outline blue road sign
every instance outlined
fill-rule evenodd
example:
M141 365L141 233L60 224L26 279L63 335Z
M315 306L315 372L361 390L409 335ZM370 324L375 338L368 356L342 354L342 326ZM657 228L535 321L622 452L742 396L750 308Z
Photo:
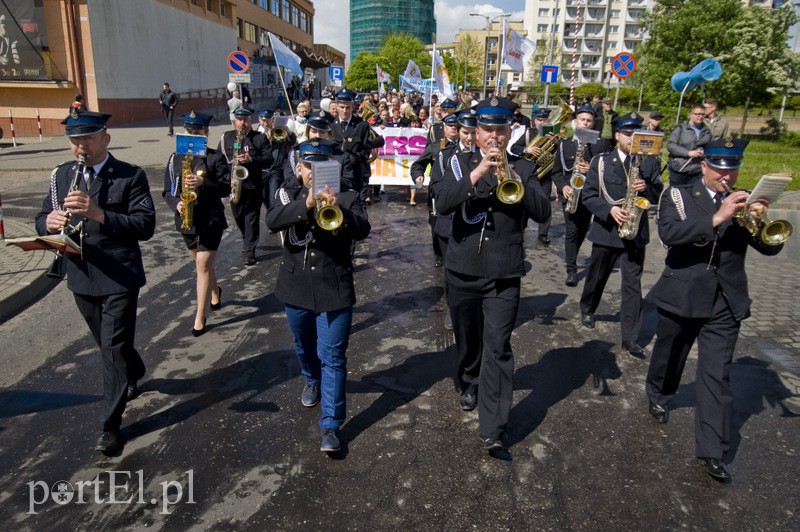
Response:
M612 59L611 66L611 70L614 75L621 79L624 79L632 75L636 69L637 64L636 59L630 52L623 52L618 54Z
M337 81L335 80L343 81L343 66L330 66L329 69L329 76L332 81Z
M541 73L541 82L546 83L557 83L558 77L559 67L552 65L543 65Z

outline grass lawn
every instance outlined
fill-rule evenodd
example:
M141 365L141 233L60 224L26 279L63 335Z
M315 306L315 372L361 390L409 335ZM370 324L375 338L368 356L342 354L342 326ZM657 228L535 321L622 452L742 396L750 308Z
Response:
M800 147L787 146L775 142L760 140L751 140L744 154L744 160L737 182L737 187L751 190L763 174L788 173L794 178L787 190L800 190L800 177L797 172L800 165Z

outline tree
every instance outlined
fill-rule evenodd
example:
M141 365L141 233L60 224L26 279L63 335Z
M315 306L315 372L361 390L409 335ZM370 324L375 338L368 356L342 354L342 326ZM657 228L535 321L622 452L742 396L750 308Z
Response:
M352 90L367 91L371 91L378 90L378 84L375 64L379 64L378 56L369 52L363 51L356 56L350 64L345 77L345 85Z
M749 7L744 9L742 14L730 29L739 37L732 47L720 55L719 60L725 65L728 83L732 94L739 99L744 99L744 111L739 135L744 134L749 109L751 102L765 102L772 98L769 88L791 86L796 78L798 58L787 45L788 30L797 20L793 5L786 4L781 8L770 11L762 8Z
M454 51L454 58L457 64L455 71L451 70L448 63L448 71L452 80L456 86L463 85L465 77L469 86L482 86L481 80L483 73L483 63L485 59L485 42L481 42L473 36L467 33L463 33L456 43Z
M420 68L423 77L429 77L431 65L431 56L425 49L425 45L417 38L407 33L401 32L396 32L388 35L384 40L382 46L377 54L378 64L392 77L392 83L395 87L399 86L398 77L405 72L409 59L413 60Z
M530 94L543 95L545 90L545 83L542 83L539 74L541 72L542 66L547 65L550 60L550 38L541 38L536 43L536 47L534 51L528 59L528 72L532 74L531 78L525 81L525 88ZM558 38L554 38L553 44L552 64L558 65L562 74L565 68L568 68L567 56L562 52L562 47ZM551 84L551 92L558 94L563 93L564 88L561 83Z

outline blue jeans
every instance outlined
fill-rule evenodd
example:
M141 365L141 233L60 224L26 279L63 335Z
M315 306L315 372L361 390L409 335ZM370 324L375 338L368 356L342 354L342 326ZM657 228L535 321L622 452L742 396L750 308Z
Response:
M338 430L345 420L346 412L346 350L348 345L353 313L352 307L320 313L286 304L285 308L288 324L292 332L295 350L300 366L302 375L307 384L320 386L321 418L319 424L320 428Z

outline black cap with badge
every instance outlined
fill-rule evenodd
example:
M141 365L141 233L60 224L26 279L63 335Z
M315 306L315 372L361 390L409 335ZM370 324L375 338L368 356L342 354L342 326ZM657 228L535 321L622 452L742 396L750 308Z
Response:
M739 168L742 164L744 150L748 144L750 140L727 137L709 142L704 148L704 155L706 163L713 167L721 169L730 169Z
M68 117L61 121L61 124L66 126L64 134L68 137L73 137L89 135L100 132L105 131L107 127L106 124L111 115L106 113L83 111L73 108Z

